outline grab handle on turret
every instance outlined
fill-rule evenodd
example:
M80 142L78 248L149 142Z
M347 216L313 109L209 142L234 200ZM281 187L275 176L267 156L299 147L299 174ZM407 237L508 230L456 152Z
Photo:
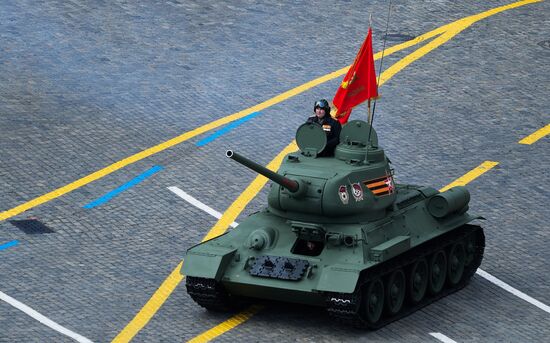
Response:
M236 153L231 150L227 150L226 155L228 157L253 170L262 175L277 183L292 193L297 193L301 185L298 181L287 178L264 167Z

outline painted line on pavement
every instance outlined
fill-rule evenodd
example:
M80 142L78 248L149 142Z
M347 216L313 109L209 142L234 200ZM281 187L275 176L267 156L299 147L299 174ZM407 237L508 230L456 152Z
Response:
M101 197L83 206L83 208L90 209L105 203L107 202L122 192L134 186L156 173L164 168L161 166L154 166L148 170L126 183L115 189L107 193Z
M518 297L526 301L544 311L550 314L550 306L547 305L533 298L518 290L506 283L479 268L476 273L487 280L509 292Z
M254 180L245 190L232 204L206 236L203 241L213 238L224 233L227 228L237 217L245 207L256 195L267 182L267 178L259 175ZM459 24L469 26L476 22L489 16L510 9L532 3L539 2L543 0L526 0L503 6L469 17L463 19L469 19L469 22L461 22L461 20L451 23L435 29L412 40L408 41L386 50L385 55L401 50L438 35L448 30L455 30L457 34L463 30L456 31L454 25ZM327 78L319 84L343 75L347 72L349 66L346 67L317 79L292 90L297 92L294 96L314 86L308 86L315 81ZM278 169L284 156L288 153L297 150L296 142L292 141L268 166L269 169L274 170ZM135 320L140 325L136 325L132 337L147 323L139 321L137 313L131 323ZM381 79L380 85L412 62L412 60L408 63L403 63L402 67L398 70L394 70L383 80ZM282 97L286 96L289 91L269 100L274 102L273 104L283 101ZM269 107L270 105L259 109L257 104L254 109L246 114ZM439 46L453 37L448 35L444 41L440 40ZM381 52L375 54L375 59L380 58ZM299 89L308 85L306 89ZM434 50L437 46L432 47ZM123 330L127 330L128 326ZM416 56L414 60L418 59Z
M28 306L24 304L4 293L0 291L0 299L6 302L21 311L45 325L58 332L73 339L78 342L85 343L92 343L92 341L87 338L72 331L62 326L41 314Z
M439 333L431 332L433 333L428 333L432 336L442 342L447 343L457 343L457 342L444 335L440 333Z
M129 165L188 140L196 136L241 118L279 103L319 85L344 75L348 71L349 65L334 72L325 75L294 88L256 105L241 111L214 121L192 130L121 160L71 183L5 211L0 213L0 221L7 219L54 199L99 179ZM445 32L453 27L458 22L453 22L426 33L411 40L386 49L385 54L387 56ZM471 21L466 27L479 20L502 11L532 3L540 2L544 0L525 0L484 12L477 15L465 18ZM414 61L412 60L407 64L397 66L388 74L394 74ZM437 42L441 44L453 37L448 35L444 39ZM382 56L380 51L374 56L377 60Z
M324 83L342 76L347 73L350 65L327 74L284 92L263 102L238 112L214 121L182 134L169 140L130 156L73 182L15 207L0 213L0 221L7 219L35 207L45 203L108 175L122 168L179 144L184 142L194 137L241 118L253 113L263 110L286 100ZM440 27L428 32L413 39L385 49L385 57L394 53L425 41L444 32L451 23ZM383 53L379 52L374 55L375 60L380 59Z
M538 130L532 134L524 138L517 143L521 144L530 145L536 142L540 139L550 134L550 124L549 124L544 127Z
M440 188L440 192L443 192L453 187L458 186L463 186L469 183L480 176L485 173L500 163L492 161L485 161L477 167L472 170L441 189Z
M129 342L149 321L156 313L183 279L184 277L180 272L183 262L182 260L160 286L157 290L140 311L136 315L128 325L111 341L115 343L122 342Z
M169 190L184 200L214 217L218 219L222 218L222 213L221 213L206 205L190 195L179 188L174 186L170 186L172 187L168 187ZM234 228L238 226L238 223L232 222L230 226Z
M12 241L5 243L1 245L0 246L0 251L17 245L20 242L17 240L12 240Z
M217 337L241 324L245 322L249 319L264 307L260 305L254 305L232 317L218 325L208 330L188 341L188 343L202 343L207 342Z
M208 136L196 143L196 146L200 147L205 145L216 139L222 135L227 133L249 120L261 114L261 112L255 112L247 116L237 120L233 122L227 126L219 130Z

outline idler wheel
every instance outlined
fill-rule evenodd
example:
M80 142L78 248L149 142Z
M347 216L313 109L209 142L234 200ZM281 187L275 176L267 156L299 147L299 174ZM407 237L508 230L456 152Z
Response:
M430 260L430 274L428 287L430 294L437 294L442 290L445 283L447 268L447 261L445 253L442 249L434 253Z
M401 309L404 301L406 290L406 282L405 275L402 269L398 269L391 273L389 277L387 282L385 291L386 297L386 312L390 315L394 315L398 313Z
M365 319L369 324L373 324L377 323L380 319L383 311L384 305L384 286L380 278L378 277L369 282L363 294L363 303L364 309Z
M428 264L425 258L421 258L415 262L410 270L409 277L409 293L411 303L416 303L420 302L423 298L426 292L429 279Z
M448 256L448 270L447 277L449 284L453 286L459 283L462 277L464 271L465 261L465 252L464 245L460 242L452 245L451 249Z

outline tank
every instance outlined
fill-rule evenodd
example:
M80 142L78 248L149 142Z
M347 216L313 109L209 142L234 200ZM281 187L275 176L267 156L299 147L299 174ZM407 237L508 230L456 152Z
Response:
M314 124L304 124L297 129L296 138L299 151L286 155L277 174L232 151L226 151L228 157L272 180L266 208L251 215L235 228L228 230L225 234L192 247L188 250L181 271L186 277L187 291L195 302L209 310L233 310L258 299L264 299L323 307L339 322L367 329L376 329L413 312L424 306L466 286L480 264L483 256L485 240L482 228L470 222L484 218L467 213L470 195L466 187L455 187L443 192L430 187L396 183L390 161L378 143L377 133L367 122L356 120L344 125L333 157L318 157L326 144L326 136L321 126Z

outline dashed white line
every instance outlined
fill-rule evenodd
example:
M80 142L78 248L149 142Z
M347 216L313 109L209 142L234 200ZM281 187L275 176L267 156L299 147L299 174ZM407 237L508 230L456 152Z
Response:
M172 187L168 187L169 190L191 204L202 210L218 219L222 218L222 213L215 210L191 196L179 188L174 186L170 186ZM234 228L239 224L234 222L229 225Z
M550 313L550 306L547 305L535 299L516 289L511 286L479 268L476 272L477 274L498 286L518 297L526 301L548 313Z
M457 343L457 342L444 335L440 333L437 333L433 332L428 334L439 340L442 342L447 343Z
M4 301L35 319L45 325L60 333L73 339L78 342L85 343L92 343L92 341L87 338L80 335L60 325L24 304L15 299L0 291L0 299Z

